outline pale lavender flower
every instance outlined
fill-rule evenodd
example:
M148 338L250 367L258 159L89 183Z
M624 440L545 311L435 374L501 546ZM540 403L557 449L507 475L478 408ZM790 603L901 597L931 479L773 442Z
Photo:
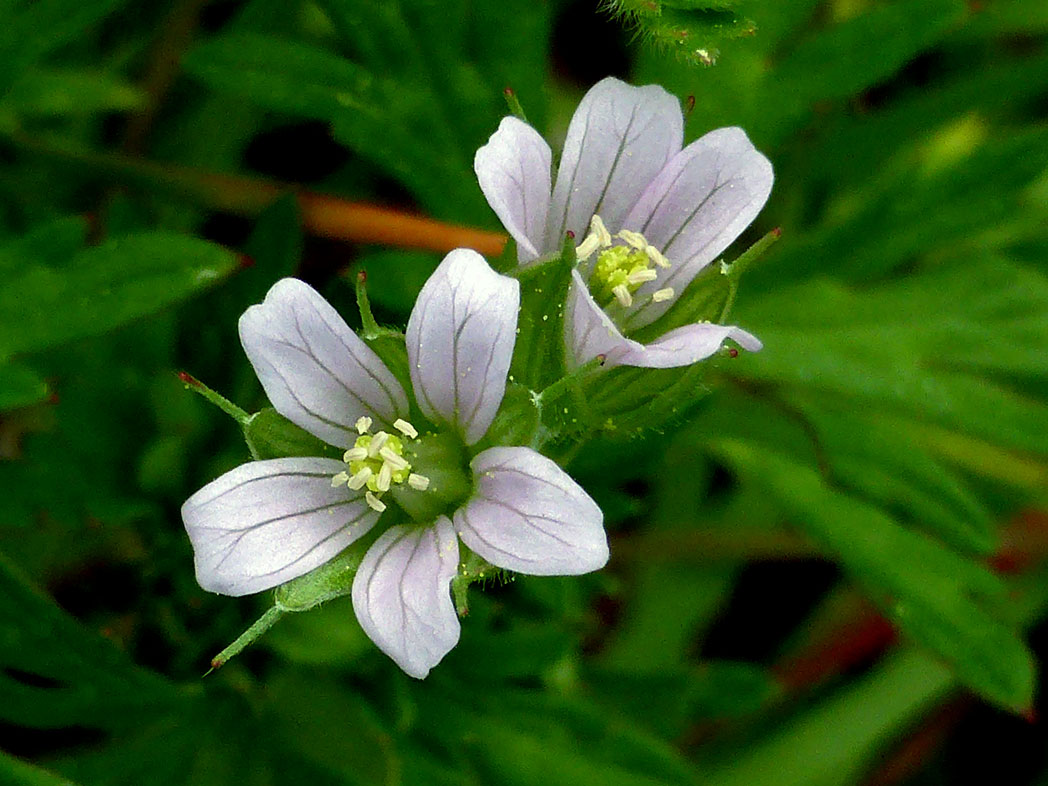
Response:
M273 406L284 416L326 442L346 451L343 461L326 458L284 458L246 463L205 486L185 503L181 513L194 550L198 582L207 590L237 596L272 588L321 566L374 527L386 506L382 494L403 483L424 494L430 479L412 472L410 444L420 430L408 422L408 397L392 373L319 294L301 281L286 278L273 286L262 304L251 307L240 319L241 342ZM410 675L422 679L458 641L460 628L448 587L459 566L459 538L478 555L496 566L533 575L574 575L598 569L608 560L602 513L586 492L552 461L527 447L492 447L476 454L470 463L473 491L456 509L427 522L391 525L369 548L354 579L351 595L357 618L369 637ZM409 320L406 337L412 383L419 408L438 430L452 430L466 446L475 445L492 423L503 397L514 343L520 290L516 280L496 274L476 252L460 249L450 253L423 287Z
M559 251L567 231L582 239L567 303L565 337L572 363L579 365L603 353L606 366L622 365L661 368L688 365L714 354L728 337L753 352L762 346L754 336L737 327L704 323L688 325L669 331L645 346L627 336L660 318L695 277L738 237L757 215L770 194L773 177L771 165L739 128L722 128L709 133L683 149L683 118L678 101L659 86L634 87L610 77L596 84L581 101L570 123L555 183L551 176L551 150L536 130L514 117L505 117L487 144L477 151L474 167L484 195L518 245L518 260L522 265Z

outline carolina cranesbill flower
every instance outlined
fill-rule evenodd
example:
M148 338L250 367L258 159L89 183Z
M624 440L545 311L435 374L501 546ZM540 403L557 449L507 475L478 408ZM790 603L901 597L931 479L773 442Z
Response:
M413 463L421 460L414 446L435 434L450 434L468 449L485 435L501 403L513 349L519 303L519 286L516 280L496 274L477 253L462 249L450 252L422 289L405 332L411 382L419 410L431 423L410 424L408 394L382 361L315 290L292 278L274 284L262 304L250 307L240 319L241 342L273 406L288 419L344 452L343 461L327 458L282 458L250 462L230 471L192 495L181 511L194 551L198 582L207 590L238 597L277 586L322 565L372 529L397 493L433 494L438 483ZM501 568L536 575L574 575L596 570L608 561L608 548L601 511L585 491L552 461L527 447L499 446L479 451L468 464L472 488L434 516L431 505L413 521L396 506L385 519L394 521L369 548L352 582L352 602L360 624L373 641L410 675L422 679L457 642L460 630L449 588L459 566L459 539L480 557Z
M659 86L633 87L611 77L596 84L583 99L571 120L556 178L552 184L550 147L532 127L514 117L507 117L475 157L475 171L485 197L516 242L521 265L558 252L568 231L578 238L578 261L567 300L565 335L571 359L577 366L603 353L605 364L663 368L688 365L714 354L728 337L753 352L762 346L756 338L738 327L704 323L687 325L667 332L645 346L628 337L661 317L698 273L718 256L752 222L768 198L773 180L771 165L739 128L722 128L709 133L683 149L683 118L678 101Z

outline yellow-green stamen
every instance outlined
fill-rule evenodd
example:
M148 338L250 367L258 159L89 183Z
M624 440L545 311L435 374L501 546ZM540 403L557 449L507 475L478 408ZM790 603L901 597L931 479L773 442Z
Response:
M380 497L395 484L405 483L417 490L425 490L429 484L429 478L411 472L412 466L404 456L405 442L418 436L417 430L405 420L399 419L393 424L401 435L380 431L374 434L369 433L373 420L367 417L360 417L354 424L359 435L352 446L342 455L347 468L335 474L332 479L332 486L345 485L354 492L365 488L365 502L378 513L386 509Z
M670 264L663 254L649 242L641 233L625 229L612 236L597 215L592 217L589 234L576 249L579 260L584 261L597 254L589 280L589 287L593 296L602 307L606 308L616 303L624 309L633 305L635 293L645 284L657 280L659 275L655 268L668 268ZM673 299L674 289L667 287L656 291L649 296L652 302L661 302Z

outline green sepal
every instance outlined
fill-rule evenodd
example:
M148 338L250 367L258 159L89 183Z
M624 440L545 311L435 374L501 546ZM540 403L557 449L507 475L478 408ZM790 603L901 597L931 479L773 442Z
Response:
M539 412L536 402L535 394L525 386L511 381L507 386L501 405L491 425L483 438L473 449L477 453L490 447L504 445L530 445L534 439L539 428Z
M489 261L490 265L496 272L507 275L515 275L519 266L517 245L511 237L506 243L501 254L498 258Z
M631 332L629 337L643 344L647 344L669 331L686 325L704 322L719 322L729 305L732 293L732 282L726 272L728 268L715 262L702 270L692 281L668 311L653 323Z
M464 544L459 542L459 564L458 571L451 583L451 590L457 613L461 618L469 613L468 596L468 590L471 585L479 581L485 581L503 575L504 571L485 560L471 550Z
M710 264L694 278L664 315L651 324L632 332L630 338L645 344L672 330L686 325L704 322L723 324L728 317L734 302L741 276L772 245L779 239L781 232L777 228L765 235L729 264L723 262Z
M354 577L368 549L377 538L378 533L385 528L375 527L368 535L356 541L334 558L306 574L278 587L274 594L274 607L283 612L300 612L308 610L328 600L350 594Z
M534 390L540 390L563 376L565 371L564 310L572 271L576 263L575 247L569 237L559 255L515 271L514 275L520 282L521 304L518 321L517 336L509 378Z
M404 333L388 328L382 328L378 334L362 333L360 337L379 357L400 384L403 389L410 394L412 390L409 369L409 362L407 353ZM414 407L409 419L414 422L416 415Z
M432 523L438 515L449 514L468 498L472 490L472 480L465 448L455 434L445 433L425 434L405 445L405 459L411 463L413 472L427 477L431 483L425 491L416 490L405 484L392 484L389 494L401 509L417 522L425 524Z
M252 457L257 460L287 457L321 457L340 458L340 450L324 442L290 421L272 408L266 408L250 416L243 426L243 433Z
M593 420L607 433L618 436L636 436L648 430L657 430L678 419L711 391L703 382L708 365L707 361L680 368L652 369L617 367L586 381L582 388L582 396Z

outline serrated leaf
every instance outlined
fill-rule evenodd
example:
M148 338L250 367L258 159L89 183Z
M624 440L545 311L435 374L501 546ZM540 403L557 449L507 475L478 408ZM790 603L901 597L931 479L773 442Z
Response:
M742 442L728 440L715 443L715 451L747 479L772 493L794 522L826 548L830 550L906 633L948 661L962 682L992 702L1017 712L1027 711L1032 700L1035 672L1032 656L1019 637L1016 626L1001 621L999 614L1004 586L982 566L964 558L921 535L905 529L880 510L828 487L816 472L773 451Z
M922 653L906 650L885 661L872 673L785 722L781 727L743 748L733 748L724 756L704 762L697 782L703 786L848 786L860 781L865 768L875 761L885 745L947 695L955 683L950 672L932 658Z
M956 548L988 554L995 544L990 513L951 470L927 453L909 429L900 429L898 422L878 417L878 413L867 410L857 411L848 404L823 397L813 397L790 393L786 399L811 422L820 443L819 447L831 473L840 484L893 511L907 511L915 525L941 538Z
M1006 386L1000 376L991 378L979 373L989 371L1042 375L1046 370L1044 353L1038 350L1048 339L1048 283L1041 274L995 257L974 261L957 261L886 286L856 289L821 280L782 289L760 300L739 319L764 340L765 350L728 367L732 374L750 380L846 396L884 410L909 413L939 424L983 437L1007 447L1048 454L1048 435L1036 425L1048 416L1045 400Z
M87 631L36 590L0 554L0 720L33 728L55 728L74 725L103 728L122 728L134 723L134 717L178 704L184 697L177 688L160 677L137 667L112 644Z
M231 251L206 241L164 232L150 232L119 238L81 252L60 271L40 266L30 266L8 280L0 293L0 357L35 351L80 338L99 335L179 301L196 291L215 283L235 268L237 259Z

